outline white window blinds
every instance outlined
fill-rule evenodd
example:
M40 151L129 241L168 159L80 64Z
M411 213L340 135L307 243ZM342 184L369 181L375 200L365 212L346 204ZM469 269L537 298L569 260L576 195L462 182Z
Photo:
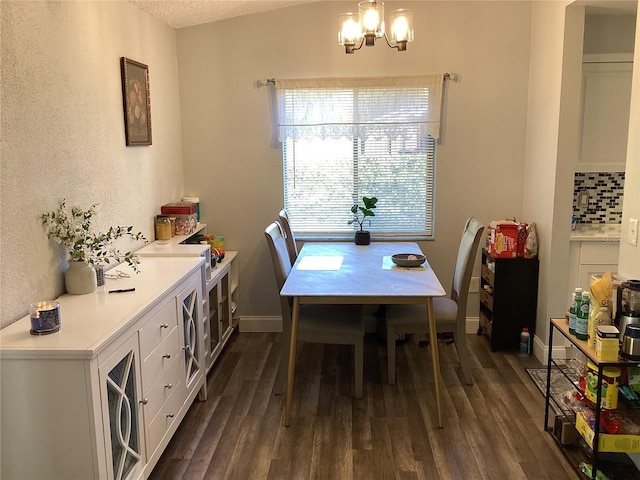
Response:
M433 233L435 151L439 130L443 76L403 77L290 80L276 80L279 121L279 137L283 146L284 187L285 193L284 203L296 234L347 234L355 228L346 223L351 218L350 207L364 196L375 196L379 199L371 225L365 224L366 228L378 235L417 235L431 237Z

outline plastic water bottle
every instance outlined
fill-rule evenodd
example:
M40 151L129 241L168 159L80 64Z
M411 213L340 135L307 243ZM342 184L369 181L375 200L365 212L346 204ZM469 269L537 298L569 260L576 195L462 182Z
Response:
M520 339L519 348L521 356L526 356L530 355L530 334L527 327L524 327L520 335Z

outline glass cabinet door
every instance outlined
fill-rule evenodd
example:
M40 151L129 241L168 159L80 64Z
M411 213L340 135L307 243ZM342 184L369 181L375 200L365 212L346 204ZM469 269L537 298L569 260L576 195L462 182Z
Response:
M221 289L221 296L219 308L220 310L220 315L222 336L224 340L231 334L232 328L231 303L231 289L229 272L227 272L220 281Z
M124 480L130 478L136 478L142 470L142 461L144 454L142 436L142 416L138 406L145 401L139 398L141 390L137 335L133 337L99 367L101 386L101 394L103 405L103 415L107 448L108 458L112 458L108 467L111 471L109 477L118 480Z
M198 330L198 324L201 315L200 308L198 282L195 282L178 296L178 304L180 311L180 319L182 323L184 335L184 358L186 377L186 385L189 386L191 382L195 379L202 368L201 362L200 341Z
M209 335L211 358L213 359L217 353L218 346L220 345L220 326L219 303L219 283L215 283L209 293Z

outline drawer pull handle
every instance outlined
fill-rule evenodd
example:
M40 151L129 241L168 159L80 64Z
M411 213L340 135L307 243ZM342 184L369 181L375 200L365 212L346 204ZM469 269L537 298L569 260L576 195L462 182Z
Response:
M159 326L162 328L169 328L169 325L166 323L162 324Z
M168 414L165 416L168 418L174 418L174 414L172 413Z
M168 390L172 389L173 386L172 383L168 383L170 384L165 385L165 388L170 389Z
M140 402L143 406L144 405L148 404L148 398L142 398L144 399L140 400Z
M167 358L167 359L171 358L171 355L169 354L164 354L162 358Z

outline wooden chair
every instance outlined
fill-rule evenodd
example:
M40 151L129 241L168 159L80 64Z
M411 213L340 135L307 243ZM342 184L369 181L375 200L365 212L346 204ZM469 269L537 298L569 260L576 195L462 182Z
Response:
M361 305L300 305L298 332L298 342L354 345L355 396L360 399L363 394L363 362L364 340L364 321ZM265 229L265 234L271 255L278 291L281 290L292 267L284 235L279 222L274 222ZM290 342L292 313L292 298L280 296L280 301L283 320L283 340L281 361L275 384L276 393L281 393L285 383Z
M296 260L298 255L298 251L294 235L292 231L291 226L289 219L288 214L285 209L281 209L279 213L280 224L284 233L288 252L292 266Z
M454 272L450 298L444 297L433 297L433 304L436 322L437 333L453 333L453 337L460 362L465 384L473 385L469 353L466 338L466 320L467 302L470 281L478 247L484 227L479 221L472 217L467 220L463 231ZM420 305L388 305L386 309L388 372L388 384L395 384L395 365L396 333L411 333L415 334L428 333L425 307Z

